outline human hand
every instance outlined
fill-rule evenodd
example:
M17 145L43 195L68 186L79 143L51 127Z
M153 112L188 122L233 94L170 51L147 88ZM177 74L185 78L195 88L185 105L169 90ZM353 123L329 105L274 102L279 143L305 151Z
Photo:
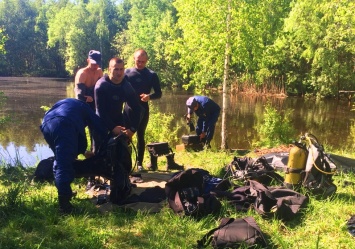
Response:
M133 132L129 129L127 129L122 132L125 133L130 140L131 140L134 134L134 132Z
M203 132L200 134L200 139L201 141L204 137L205 139L206 134L207 133Z
M190 120L190 114L188 113L189 114L185 114L186 121L189 122Z
M90 96L85 96L86 100L86 102L93 102L93 98Z
M93 157L95 155L94 152L90 151L85 151L84 155L86 159Z
M141 97L141 101L146 102L148 102L150 99L150 95L146 94L141 94L140 97Z
M125 127L121 126L116 126L112 131L112 133L116 136L120 135L122 131L123 132L125 129Z

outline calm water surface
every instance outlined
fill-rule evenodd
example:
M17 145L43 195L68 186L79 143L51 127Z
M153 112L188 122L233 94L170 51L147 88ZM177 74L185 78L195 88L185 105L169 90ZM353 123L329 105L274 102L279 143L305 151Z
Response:
M299 98L280 98L260 96L230 95L228 99L227 118L228 144L229 148L238 149L254 149L252 143L258 140L256 129L261 123L266 103L271 103L280 113L289 109L292 113L292 124L297 132L296 139L302 134L309 132L317 136L321 143L330 148L338 149L353 148L353 142L355 138L355 126L354 122L355 114L345 100L338 101L334 100L318 101ZM17 158L25 165L33 165L40 160L53 155L43 138L39 128L44 112L40 106L51 106L59 100L68 97L74 97L73 90L73 81L65 79L31 78L0 78L0 92L4 92L7 97L6 103L0 107L0 115L10 117L12 121L0 126L0 160L11 162ZM177 141L181 141L180 139L183 134L189 134L183 116L186 111L185 102L190 94L180 90L168 90L163 93L162 99L154 101L160 113L175 113L175 125L180 127ZM221 117L216 126L215 138L212 143L212 147L218 148L221 143ZM217 93L208 95L222 106L222 95Z

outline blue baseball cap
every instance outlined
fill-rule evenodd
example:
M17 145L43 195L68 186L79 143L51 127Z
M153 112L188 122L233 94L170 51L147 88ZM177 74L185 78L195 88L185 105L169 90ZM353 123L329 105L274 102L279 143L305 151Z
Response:
M98 51L94 50L90 50L88 55L88 59L89 59L91 64L100 64L101 62L101 53Z
M194 109L197 105L198 104L195 98L193 97L189 97L191 98L188 98L186 102L186 106L188 107L188 112L189 114L193 113Z

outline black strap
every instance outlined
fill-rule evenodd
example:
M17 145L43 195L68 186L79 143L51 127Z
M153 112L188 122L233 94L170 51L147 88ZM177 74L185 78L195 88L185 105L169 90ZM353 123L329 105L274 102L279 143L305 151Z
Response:
M303 169L298 169L287 167L285 172L286 174L293 173L300 173L305 170Z

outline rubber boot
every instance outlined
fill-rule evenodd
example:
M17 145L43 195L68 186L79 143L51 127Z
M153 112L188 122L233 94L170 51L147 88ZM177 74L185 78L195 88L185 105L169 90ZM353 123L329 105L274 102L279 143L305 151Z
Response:
M150 155L150 161L151 161L150 165L147 166L148 170L156 171L158 167L157 164L157 157L151 154Z
M184 170L184 167L175 163L174 158L174 153L168 155L166 155L167 161L167 165L166 169L167 171L170 170Z
M64 214L68 214L72 213L73 209L73 207L70 201L72 197L72 195L59 195L58 197L59 205L59 209L60 213Z

